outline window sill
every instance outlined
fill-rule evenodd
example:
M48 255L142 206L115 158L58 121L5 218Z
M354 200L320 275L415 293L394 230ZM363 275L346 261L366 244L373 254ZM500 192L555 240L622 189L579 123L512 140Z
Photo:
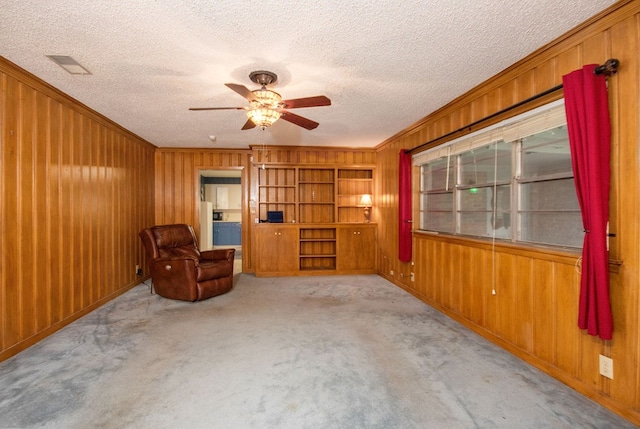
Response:
M414 236L432 239L436 241L449 243L488 250L494 249L499 252L545 260L556 261L571 264L577 264L581 254L581 249L572 249L548 246L520 243L512 243L499 240L495 240L495 247L490 239L483 239L437 232L420 230L414 230ZM611 259L609 261L609 271L612 273L618 273L624 261Z

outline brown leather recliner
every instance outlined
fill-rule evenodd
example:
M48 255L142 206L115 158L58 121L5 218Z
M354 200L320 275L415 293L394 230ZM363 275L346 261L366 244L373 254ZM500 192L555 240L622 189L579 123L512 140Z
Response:
M235 249L222 249L203 251L198 250L195 234L191 226L184 224L154 226L143 230L139 234L144 245L154 288L157 294L166 298L189 301L196 301L205 299L228 292L233 287L233 265Z

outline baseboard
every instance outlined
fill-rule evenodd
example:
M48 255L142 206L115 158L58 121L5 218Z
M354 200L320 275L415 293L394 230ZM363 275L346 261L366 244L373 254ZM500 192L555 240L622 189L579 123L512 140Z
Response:
M150 278L149 276L141 277L135 281L128 284L119 289L64 319L54 324L26 339L0 352L0 362L4 361L14 356L35 344L59 330L117 297Z

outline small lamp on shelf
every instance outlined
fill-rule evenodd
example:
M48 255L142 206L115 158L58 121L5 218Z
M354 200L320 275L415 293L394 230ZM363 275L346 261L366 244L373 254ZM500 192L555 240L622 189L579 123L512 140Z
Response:
M370 194L363 194L360 201L360 206L364 206L364 212L365 222L368 223L370 222L370 208L372 205L372 199Z

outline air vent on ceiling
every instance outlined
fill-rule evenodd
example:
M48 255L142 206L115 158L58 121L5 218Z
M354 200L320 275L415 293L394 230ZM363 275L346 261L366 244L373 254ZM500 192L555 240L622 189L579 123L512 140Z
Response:
M87 75L91 74L90 72L70 56L58 55L45 55L50 59L71 74Z

